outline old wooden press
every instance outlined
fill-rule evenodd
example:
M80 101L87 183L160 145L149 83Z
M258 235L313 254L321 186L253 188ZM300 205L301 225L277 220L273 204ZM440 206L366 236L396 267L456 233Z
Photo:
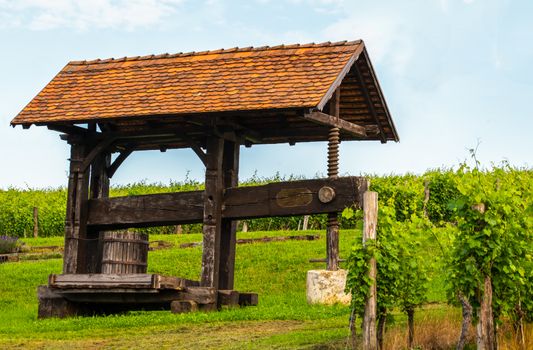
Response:
M352 205L360 205L367 183L365 179L356 177L338 177L338 146L341 141L361 140L398 141L398 136L363 41L225 49L210 51L70 62L52 80L20 113L11 123L26 128L35 125L61 132L71 149L65 234L63 274L50 276L49 286L40 288L40 316L64 316L111 305L174 305L177 311L202 305L207 308L225 303L255 303L253 295L233 291L236 233L236 219L328 213L327 269L335 270L338 266L338 230L337 213ZM201 276L199 282L144 273L122 274L102 273L102 251L101 232L126 228L203 223L203 248ZM109 180L132 152L147 150L191 148L205 165L205 191L198 191L109 198ZM328 141L328 177L324 179L284 182L252 187L238 187L239 148L262 144L310 142Z

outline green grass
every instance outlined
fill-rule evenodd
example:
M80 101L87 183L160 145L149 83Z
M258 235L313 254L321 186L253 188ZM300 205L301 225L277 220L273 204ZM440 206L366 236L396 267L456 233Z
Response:
M349 309L345 306L311 306L306 303L305 290L306 270L324 268L322 263L309 263L309 259L325 257L325 233L317 231L266 232L239 233L238 238L256 238L275 235L320 234L321 238L315 241L288 241L237 245L236 260L235 290L259 292L259 305L255 307L225 309L219 312L174 315L167 311L131 312L127 314L108 316L37 320L37 304L36 289L38 285L46 284L50 273L61 273L62 259L53 259L0 264L0 347L55 348L96 348L100 347L133 348L148 347L147 341L157 341L152 335L160 335L178 342L167 347L191 347L242 348L303 348L318 344L328 344L333 347L344 345L348 332ZM150 240L164 240L175 244L173 248L149 252L149 272L198 279L201 265L201 247L179 248L180 243L201 241L201 234L184 235L151 235ZM347 257L349 249L357 237L354 231L346 230L340 234L341 257ZM63 237L24 239L29 246L63 245ZM202 337L212 333L216 343L212 344ZM434 291L434 298L441 298L438 291ZM227 333L226 329L237 329L232 333ZM189 338L198 340L188 344Z

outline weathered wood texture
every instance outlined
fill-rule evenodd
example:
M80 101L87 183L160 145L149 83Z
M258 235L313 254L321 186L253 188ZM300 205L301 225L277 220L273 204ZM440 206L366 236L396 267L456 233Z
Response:
M217 295L217 304L220 309L223 306L227 306L232 307L239 306L239 292L234 290L218 290Z
M369 268L369 276L372 282L367 300L365 305L363 322L362 326L363 336L363 350L377 350L376 316L377 310L377 301L376 278L377 270L375 257L368 262ZM369 191L364 193L363 209L364 213L363 234L363 244L370 240L376 240L377 217L378 211L378 193Z
M230 219L222 218L221 225L220 259L219 262L219 276L218 289L231 290L234 288L234 276L235 256L237 221ZM238 179L240 147L238 143L234 142L225 141L224 145L222 166L223 178L223 184L224 188L236 188L238 185Z
M143 195L102 199L91 199L89 202L89 212L88 225L108 229L117 229L133 227L144 227L162 225L169 225L193 223L201 223L203 216L204 191L193 191L191 192L168 193L149 195Z
M362 202L362 194L367 188L367 180L359 177L344 177L346 178L308 180L274 183L262 186L256 186L228 189L225 194L223 216L243 219L248 218L278 216L287 216L334 212L341 211L348 206L355 205L360 207ZM318 197L318 192L325 186L333 188L337 196L330 202L322 203Z
M49 276L49 286L54 288L65 289L169 289L180 290L189 287L194 287L198 286L198 282L176 277L172 277L155 274L136 273L134 274L61 274L59 275L53 274Z
M102 274L131 274L146 273L149 243L147 234L135 232L129 232L112 231L106 232L102 235L103 246L102 263Z
M79 171L79 166L84 159L87 152L87 147L82 144L71 144L70 170L67 194L67 202L65 228L65 242L63 268L64 273L84 273L86 268L85 259L85 246L79 243L86 238L86 225L87 209L86 205L88 197L88 172L84 171Z
M100 198L109 198L109 191L110 181L106 170L109 166L111 161L111 154L104 151L103 153L96 155L91 166L90 173L90 177L89 198L99 199ZM103 247L100 235L104 233L94 228L88 227L87 230L87 239L82 242L85 244L86 256L86 266L85 273L101 273L102 253Z
M203 221L203 248L202 255L201 286L208 287L218 288L219 280L219 268L222 214L221 212L222 206L223 178L222 165L224 145L224 140L220 138L212 137L207 140L206 159L205 194L204 198Z
M333 115L324 113L317 111L312 112L304 115L304 118L322 125L330 127L334 127L339 129L344 132L356 137L361 138L366 138L367 136L365 127L356 124L339 118Z
M256 293L241 293L243 292L239 293L239 305L242 306L254 306L258 305L258 294Z
M222 218L227 219L242 219L275 216L286 216L336 212L341 211L346 207L354 205L362 208L362 197L368 186L368 181L361 177L343 177L345 178L307 180L275 183L257 186L230 188L225 191L223 198ZM88 225L108 229L117 229L131 227L142 227L162 225L171 225L202 222L203 218L204 192L200 191L146 195L89 200L89 210ZM318 193L324 185L333 188L336 194L332 202L322 203L318 197Z
M171 312L177 314L194 312L198 311L198 305L196 302L189 300L180 301L182 300L176 300L171 302Z
M56 293L47 286L39 286L37 291L39 303L38 304L38 317L39 319L55 317L60 318L71 317L86 314L85 309L79 305L66 299L60 294Z
M490 276L485 276L481 302L478 312L478 322L476 328L477 334L476 341L478 350L497 350L497 343L495 335L493 311L492 308L492 282Z

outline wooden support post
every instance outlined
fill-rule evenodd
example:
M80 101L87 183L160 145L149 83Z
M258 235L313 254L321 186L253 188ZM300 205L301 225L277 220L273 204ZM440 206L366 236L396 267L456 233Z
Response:
M221 211L222 194L223 190L222 159L224 142L223 138L211 137L207 139L206 160L205 194L204 199L203 228L203 246L202 259L201 280L200 285L204 287L212 287L218 290L219 276L219 266L222 216Z
M375 258L372 258L369 262L369 276L372 281L372 283L365 306L362 328L363 334L363 350L377 350L376 316L377 310L377 299L376 280L377 268ZM363 232L363 245L365 245L368 240L376 240L376 235L378 208L378 193L368 191L364 193L363 204L364 217Z
M219 259L219 276L218 289L231 290L234 288L234 276L235 254L236 239L237 221L228 219L222 219L221 224L220 261ZM224 141L223 159L222 163L223 181L224 188L233 188L238 186L239 154L240 147L238 143L229 141Z
M34 224L33 233L34 238L38 238L38 207L33 207L33 220Z
M338 213L328 213L328 220L326 236L327 246L327 270L336 271L339 266L339 232ZM328 137L328 178L333 179L338 178L339 150L339 137L340 133L339 128L330 128L330 131ZM336 118L339 119L340 88L338 88L333 95L330 101L330 114Z
M82 245L79 244L81 240L86 239L86 224L88 192L88 172L79 170L86 154L87 148L83 143L71 143L70 169L67 196L67 203L65 227L65 242L63 268L63 273L69 274L72 273L83 273L85 269L83 265L85 258L85 253Z
M92 199L107 198L109 197L109 187L110 183L107 170L111 163L111 153L101 153L95 157L91 165L89 197ZM102 252L103 244L99 239L100 231L90 227L87 231L87 238L84 242L86 254L85 267L85 273L101 273L102 261Z

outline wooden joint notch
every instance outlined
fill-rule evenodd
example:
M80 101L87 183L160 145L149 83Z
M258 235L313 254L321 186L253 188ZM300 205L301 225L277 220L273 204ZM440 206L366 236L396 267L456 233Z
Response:
M304 114L303 118L318 124L330 127L331 128L339 128L341 132L344 132L360 138L367 138L367 133L365 127L359 125L354 123L349 122L343 119L315 110Z

